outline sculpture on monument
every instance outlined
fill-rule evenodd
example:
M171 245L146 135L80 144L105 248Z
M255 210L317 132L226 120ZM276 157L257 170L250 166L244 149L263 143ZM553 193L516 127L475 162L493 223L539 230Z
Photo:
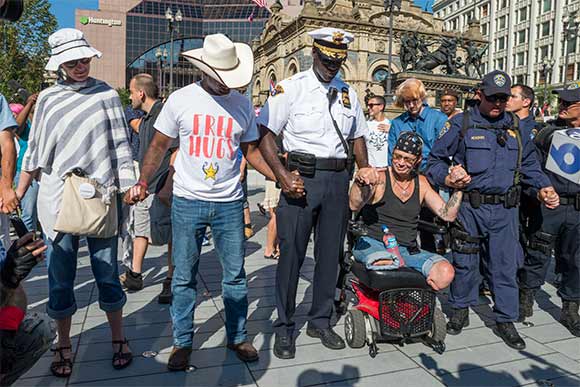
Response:
M401 37L401 46L399 55L401 63L402 71L405 71L409 68L414 69L416 63L418 59L418 50L419 42L414 34L410 34L404 33Z
M479 49L472 40L465 47L467 52L467 56L464 67L467 76L473 78L477 77L482 78L481 63L482 57L486 51L489 45L488 44Z
M436 68L443 65L448 75L457 75L458 73L456 65L457 47L457 38L451 38L443 37L441 41L441 45L434 51L424 55L421 57L414 68L414 70L419 71L431 72Z

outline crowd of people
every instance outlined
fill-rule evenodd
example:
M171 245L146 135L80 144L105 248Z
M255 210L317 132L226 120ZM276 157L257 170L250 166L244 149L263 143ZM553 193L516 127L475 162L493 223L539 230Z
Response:
M247 193L247 164L267 178L263 209L270 214L264 258L276 260L276 309L274 355L282 360L296 357L296 323L294 319L299 275L313 231L315 265L306 333L334 351L345 348L345 340L332 327L336 283L349 218L353 212L362 219L369 232L354 243L353 256L371 270L393 270L404 265L420 272L434 291L449 289L450 314L446 332L456 335L469 325L469 308L478 305L480 284L485 280L493 298L496 334L509 346L520 351L527 345L513 324L532 316L534 298L546 279L552 255L562 279L557 291L562 300L561 322L574 336L580 336L580 238L580 185L544 168L555 129L580 127L580 88L558 89L559 121L547 124L534 120L535 94L528 85L514 84L503 70L485 74L467 110L458 109L460 94L451 88L440 93L440 111L427 104L427 89L419 79L409 78L397 86L395 106L405 111L391 120L386 116L387 101L377 94L367 100L368 121L356 92L338 74L354 35L336 28L322 28L308 33L313 40L312 67L278 83L259 110L240 91L251 82L254 63L252 49L221 34L207 35L201 48L181 53L202 72L201 80L178 90L162 102L155 79L150 74L138 74L129 81L131 106L124 109L116 92L108 84L90 77L91 61L102 56L77 29L60 29L48 39L52 52L45 69L59 73L58 83L28 98L23 105L10 104L0 95L0 143L2 174L0 181L1 281L0 326L3 346L1 384L10 384L46 350L54 335L49 319L55 320L57 336L50 371L59 378L72 374L71 323L77 308L74 289L80 238L86 238L101 309L106 315L111 329L112 367L119 370L132 364L132 353L123 328L123 307L127 298L123 288L136 292L144 288L143 264L149 245L167 246L167 274L157 301L170 306L174 344L166 367L173 371L187 370L192 355L198 267L202 248L209 231L221 266L227 347L246 363L256 361L260 355L247 335L248 285L244 268L245 241L253 235ZM49 296L46 315L28 315L21 282L45 255L47 260ZM451 237L447 255L429 247L429 235L419 235L418 222L436 218L448 224ZM22 221L31 232L11 244L8 217L20 203ZM382 241L384 224L397 238L401 257L389 253ZM30 320L41 321L43 327L33 335L25 335ZM118 274L119 238L122 242L124 273ZM30 355L15 354L24 347L34 348ZM35 237L40 223L43 239Z

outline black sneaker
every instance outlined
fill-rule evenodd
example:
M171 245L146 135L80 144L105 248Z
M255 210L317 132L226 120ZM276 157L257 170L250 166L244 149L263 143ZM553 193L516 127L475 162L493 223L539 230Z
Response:
M454 309L448 323L446 327L447 333L451 335L456 335L460 334L463 328L469 326L469 308L460 308L458 309Z
M314 338L319 338L324 346L330 349L336 350L345 349L345 343L343 339L331 328L322 329L312 328L307 328L307 335Z
M143 277L141 273L135 273L128 268L119 278L122 285L127 289L133 291L138 291L143 289Z
M163 287L161 292L158 297L158 303L161 304L171 304L172 300L171 281L173 280L170 278L166 278L163 282Z
M579 309L580 307L579 302L573 301L568 301L562 300L562 309L560 321L562 325L566 327L574 336L580 337L580 322Z
M508 346L517 350L521 350L525 349L526 345L524 341L518 333L513 323L514 322L498 322L496 326L495 332Z

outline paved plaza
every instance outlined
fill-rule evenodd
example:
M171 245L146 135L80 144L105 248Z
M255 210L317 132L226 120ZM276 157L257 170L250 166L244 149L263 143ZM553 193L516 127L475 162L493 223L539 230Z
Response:
M157 303L156 297L161 289L166 270L165 248L151 247L144 264L145 288L140 292L128 294L128 301L124 309L126 333L135 356L132 366L117 372L111 366L112 351L110 334L104 313L98 307L97 289L90 269L86 246L80 255L76 283L76 298L79 309L73 319L72 334L75 354L72 376L66 380L51 377L49 367L52 357L49 351L15 386L54 386L84 384L103 386L309 386L318 385L387 387L420 386L580 386L580 338L575 338L555 320L559 317L560 301L553 286L547 284L539 294L531 326L516 324L527 343L527 349L519 352L508 347L492 331L490 302L482 297L482 305L471 311L471 324L460 336L447 336L447 350L442 356L420 343L403 346L379 344L379 355L371 360L367 348L332 351L306 335L305 321L310 305L314 262L310 245L299 283L296 314L299 328L296 359L280 360L273 356L272 349L274 340L271 323L276 316L274 293L276 262L262 258L267 219L258 212L256 204L263 198L262 186L250 187L250 202L256 235L248 241L246 265L250 306L247 328L260 355L260 361L244 365L225 345L224 311L221 295L221 268L211 245L203 248L198 281L198 306L195 312L195 333L191 372L168 373L166 365L172 344L169 307ZM48 294L46 268L43 263L33 271L25 283L31 310L45 311ZM337 321L337 332L344 336L343 319ZM149 358L147 351L155 351L157 355ZM445 294L440 299L445 310Z

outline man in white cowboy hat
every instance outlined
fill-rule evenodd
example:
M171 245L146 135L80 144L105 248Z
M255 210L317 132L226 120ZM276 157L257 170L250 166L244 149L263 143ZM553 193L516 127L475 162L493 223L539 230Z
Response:
M365 138L367 124L356 93L337 74L347 58L347 48L354 38L352 34L335 28L322 28L308 33L314 40L312 55L313 67L277 84L257 119L264 136L259 147L281 185L283 192L277 212L277 223L281 254L277 265L276 292L278 318L273 324L276 335L274 353L278 358L289 359L295 356L294 332L295 326L293 319L298 280L312 228L316 228L314 253L316 263L313 281L313 297L306 334L321 340L322 344L331 349L341 349L345 347L344 341L330 326L338 270L348 217L348 188L355 154L360 178L372 185L376 182L377 172L368 166ZM283 145L288 154L287 168L278 160L274 137L283 132ZM303 183L307 191L297 189Z
M145 156L139 180L124 199L130 203L144 200L147 195L147 183L158 167L173 138L179 137L180 143L175 165L172 208L173 260L175 268L172 284L173 299L171 309L173 326L174 346L168 364L169 370L184 370L189 364L193 335L193 315L196 299L196 278L202 241L207 226L211 227L217 253L223 268L222 295L224 300L226 316L227 345L242 361L256 361L259 355L247 338L246 324L248 307L246 278L244 267L243 191L240 182L240 162L236 156L239 147L255 169L273 179L273 174L262 158L257 143L259 137L253 107L248 99L235 90L249 85L253 72L253 55L250 47L242 43L234 43L221 33L205 37L203 47L182 54L203 72L201 81L183 88L170 95L154 126L157 131Z

